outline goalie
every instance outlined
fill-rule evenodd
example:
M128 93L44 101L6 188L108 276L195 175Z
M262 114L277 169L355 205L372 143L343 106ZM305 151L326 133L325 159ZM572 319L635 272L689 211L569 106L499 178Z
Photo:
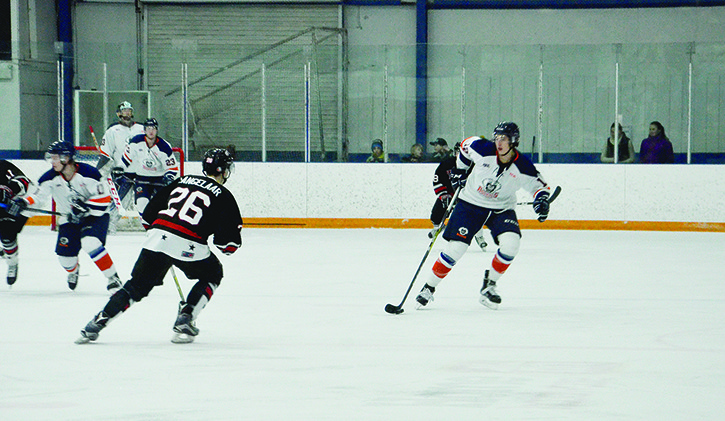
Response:
M516 150L519 140L519 127L513 122L501 122L493 131L493 143L479 136L469 137L462 142L455 169L450 172L453 189L462 189L442 237L449 242L434 264L428 280L415 300L422 306L431 302L437 285L446 277L456 263L463 257L475 235L484 225L488 227L498 248L489 268L485 272L479 299L480 303L492 309L497 309L501 299L495 289L496 281L503 275L518 253L521 235L515 208L517 201L516 192L520 189L528 190L534 197L533 207L541 223L547 219L549 210L549 187L531 161ZM472 165L472 170L469 177L467 171ZM466 183L466 178L470 178L472 183Z

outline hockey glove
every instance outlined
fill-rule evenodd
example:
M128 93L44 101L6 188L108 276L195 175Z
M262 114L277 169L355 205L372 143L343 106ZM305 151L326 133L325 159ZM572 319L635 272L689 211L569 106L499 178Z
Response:
M0 203L9 204L14 196L14 193L11 188L5 185L0 185Z
M541 191L535 198L533 205L533 209L538 215L538 221L543 222L547 219L549 211L549 193L546 191Z
M462 169L454 168L450 172L450 176L449 176L452 188L456 190L465 186L468 175L467 171Z
M438 199L442 202L443 208L447 209L450 204L452 197L450 194L444 193L439 196Z
M79 200L74 200L71 205L71 213L69 216L69 221L74 224L80 224L81 220L85 217L89 215L90 211L88 207L83 201Z
M20 215L22 211L26 209L28 205L28 202L21 198L17 198L10 201L8 205L6 210L9 215L16 217Z
M121 167L115 167L111 169L111 175L112 179L114 182L124 176L124 169Z
M163 177L161 183L164 186L166 186L172 183L176 178L174 174L172 173L166 173Z

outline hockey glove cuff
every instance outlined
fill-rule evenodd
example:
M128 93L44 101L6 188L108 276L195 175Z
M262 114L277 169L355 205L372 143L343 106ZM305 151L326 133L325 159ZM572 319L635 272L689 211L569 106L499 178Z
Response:
M462 169L455 168L451 170L450 175L449 176L452 188L456 190L465 186L468 174L466 170Z
M17 198L10 201L7 207L7 213L14 217L16 217L20 215L22 211L23 211L27 208L28 204L25 200L20 198Z
M538 215L538 222L544 222L548 218L549 208L550 207L549 200L549 194L547 191L543 191L538 193L533 203L533 209Z

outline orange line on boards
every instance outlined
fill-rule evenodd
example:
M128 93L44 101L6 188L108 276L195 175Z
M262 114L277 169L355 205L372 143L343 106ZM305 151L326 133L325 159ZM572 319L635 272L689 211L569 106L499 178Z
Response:
M547 220L544 224L534 220L519 220L522 229L589 230L618 230L641 231L684 231L725 232L725 222L679 222L645 221L623 221ZM428 229L432 228L431 222L425 219L372 218L368 219L360 218L254 218L246 217L243 225L248 228L330 228L334 229L351 228L399 228ZM50 216L42 215L29 218L27 225L50 225Z

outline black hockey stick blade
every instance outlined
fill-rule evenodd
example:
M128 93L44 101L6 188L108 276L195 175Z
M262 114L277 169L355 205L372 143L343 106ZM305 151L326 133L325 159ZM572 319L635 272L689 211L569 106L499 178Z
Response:
M385 310L387 313L394 314L400 314L404 312L404 310L402 307L393 305L394 304L388 304L385 306Z

